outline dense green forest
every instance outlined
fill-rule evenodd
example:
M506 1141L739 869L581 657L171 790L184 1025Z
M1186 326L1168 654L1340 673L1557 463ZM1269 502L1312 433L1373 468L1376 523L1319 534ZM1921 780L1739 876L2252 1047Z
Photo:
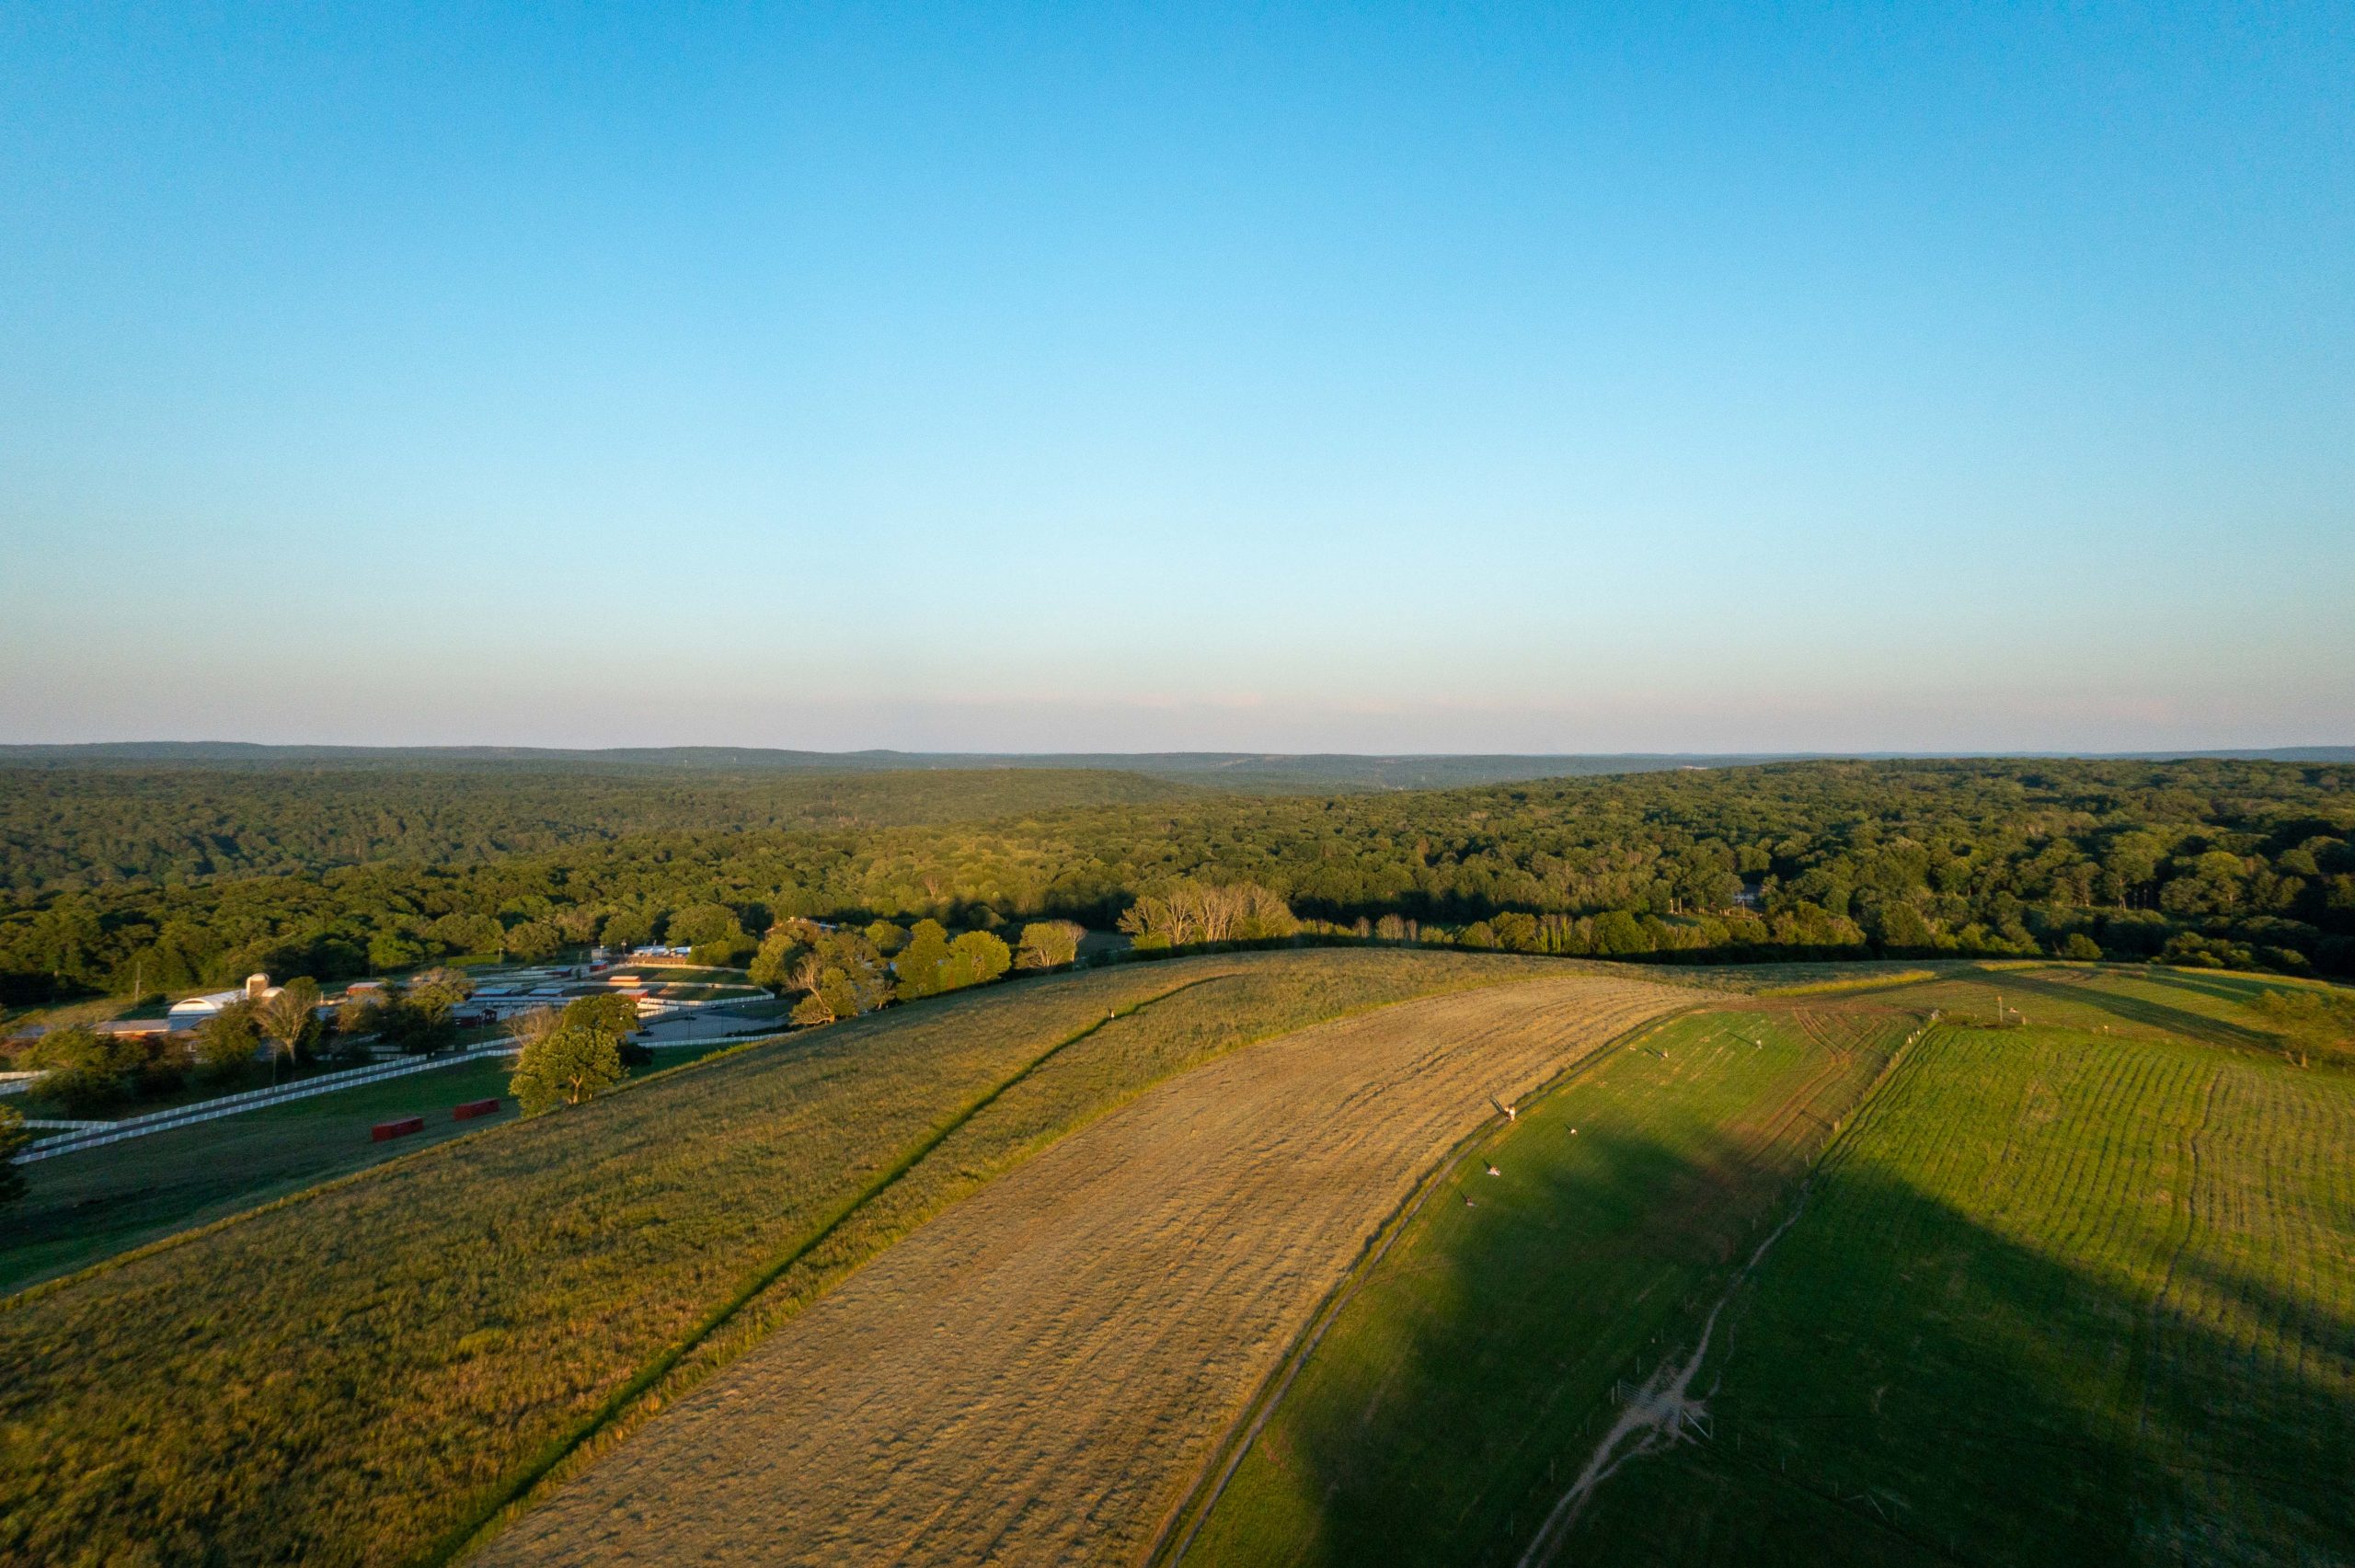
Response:
M267 791L218 797L247 864L336 852L329 824L379 790L375 860L321 872L69 888L38 883L0 922L0 979L12 1001L224 981L256 968L333 978L482 949L493 926L534 944L664 929L673 912L726 904L753 933L784 917L936 918L954 927L1058 916L1101 927L1183 879L1253 882L1280 893L1314 930L1543 952L1636 956L2060 954L2350 973L2355 962L2355 766L2228 761L2147 761L1809 762L1584 778L1475 789L1308 798L1198 794L1104 802L1141 785L1068 775L1052 781L1071 804L1047 811L1009 797L1005 811L881 825L746 825L744 786L711 777L544 780L546 818L587 826L505 850L504 831L404 828L410 808L384 778L271 775ZM60 779L51 811L89 784ZM137 815L135 791L114 798L122 821ZM952 775L923 774L916 797Z
M446 762L429 767L331 761L290 767L111 765L0 767L0 891L23 897L110 883L159 884L233 875L304 873L385 859L445 864L553 850L577 841L660 832L822 828L845 830L997 818L1070 807L1173 799L1192 793L1178 784L1124 772L1017 769L813 774L786 772L716 773L669 769L594 769L548 762Z

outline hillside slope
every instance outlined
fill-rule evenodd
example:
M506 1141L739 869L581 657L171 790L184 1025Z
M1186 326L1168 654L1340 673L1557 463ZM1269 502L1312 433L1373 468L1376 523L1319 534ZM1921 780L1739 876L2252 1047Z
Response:
M1601 1061L1466 1155L1449 1178L1482 1206L1429 1205L1373 1269L1293 1376L1178 1560L1201 1564L1791 1564L2355 1562L2355 1074L2290 1065L2245 979L2076 967L1951 975L1871 993L1722 1001Z
M2083 985L2072 1001L2024 993L2033 1023L1993 1030L1983 1008L1928 1033L1826 1163L1807 1212L1732 1305L1731 1335L1708 1370L1712 1436L1628 1466L1568 1538L1560 1560L1710 1564L1939 1563L2274 1564L2355 1562L2355 1078L2190 1042L2102 1029L2096 1008L2146 1004Z
M557 1454L627 1413L634 1387L685 1351L740 1347L711 1330L749 1295L752 1330L768 1325L933 1213L1159 1080L1258 1037L1421 994L1564 972L1541 961L1421 953L1306 951L1181 960L999 987L883 1013L661 1076L581 1108L470 1136L0 1302L0 1562L45 1563L297 1560L314 1563L399 1562L475 1529Z
M1117 1554L1144 1540L1217 1435L1375 1230L1443 1150L1509 1103L1637 1024L1694 998L1658 985L1577 975L1409 1003L1263 1043L1176 1080L1059 1146L904 1242L517 1527L482 1558L491 1563L665 1562L684 1558L849 1562L1077 1560Z

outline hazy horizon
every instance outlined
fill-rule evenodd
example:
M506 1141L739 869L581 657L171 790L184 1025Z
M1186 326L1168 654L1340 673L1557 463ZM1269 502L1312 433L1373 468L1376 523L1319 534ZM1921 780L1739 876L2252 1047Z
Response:
M1503 761L1725 764L1793 761L1889 760L1901 761L2038 759L2134 760L2171 757L2326 757L2331 761L2355 761L2355 744L2319 742L2269 746L2145 749L2125 751L2098 751L2082 748L2002 750L1930 750L1697 751L1690 750L1536 752L1371 750L1319 751L1223 749L1104 750L924 750L886 747L828 750L689 743L665 746L531 746L506 743L390 744L255 741L214 738L191 740L146 739L65 742L0 742L0 761L14 755L94 752L122 756L158 750L171 756L201 756L209 752L322 755L372 753L586 757L702 753L858 759L903 757L919 761L945 759L984 761L1160 760L1313 761L1324 757L1365 761Z
M2345 11L1813 11L1020 8L913 15L812 7L775 15L308 12L236 6L202 15L21 10L0 37L0 742L242 737L283 744L770 745L821 750L1511 753L2204 750L2344 742L2355 719L2355 32Z

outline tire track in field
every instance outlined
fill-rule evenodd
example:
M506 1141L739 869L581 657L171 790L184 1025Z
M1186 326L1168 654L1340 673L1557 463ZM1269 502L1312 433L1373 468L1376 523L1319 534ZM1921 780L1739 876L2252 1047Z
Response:
M488 1547L487 1562L1016 1561L1096 1559L1132 1551L1379 1225L1415 1188L1421 1172L1488 1116L1488 1095L1515 1096L1690 994L1640 983L1579 976L1406 1002L1247 1047L1166 1083L1036 1157L908 1237L621 1446Z
M2136 1406L2134 1430L2138 1444L2146 1438L2157 1359L2155 1348L2165 1313L2176 1310L2175 1292L2183 1260L2200 1227L2201 1146L2212 1125L2216 1098L2226 1079L2222 1072L2211 1072L2204 1086L2196 1123L2188 1129L2183 1143L2182 1196L2177 1206L2181 1219L2146 1310L2139 1321L2132 1348L2136 1368Z
M1841 1131L1834 1130L1832 1143L1818 1154L1790 1208L1724 1286L1702 1324L1696 1346L1680 1361L1673 1356L1662 1362L1623 1408L1621 1413L1592 1450L1571 1485L1561 1494L1517 1562L1516 1568L1546 1568L1558 1560L1571 1528L1596 1490L1628 1461L1683 1440L1688 1425L1707 1413L1706 1403L1690 1396L1691 1383L1706 1361L1717 1320L1778 1242L1802 1218L1817 1181L1831 1168L1842 1143ZM1838 1127L1853 1134L1913 1047L1931 1027L1924 1024L1894 1047ZM1847 1051L1819 1037L1819 1041L1843 1068ZM1810 1087L1829 1082L1821 1072L1809 1081Z

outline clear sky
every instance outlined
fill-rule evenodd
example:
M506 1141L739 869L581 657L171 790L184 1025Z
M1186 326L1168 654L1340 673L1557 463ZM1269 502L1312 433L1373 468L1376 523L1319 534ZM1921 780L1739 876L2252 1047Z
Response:
M2355 6L91 6L5 0L0 25L0 739L236 738L277 741L1412 750L2122 749L2355 741Z

